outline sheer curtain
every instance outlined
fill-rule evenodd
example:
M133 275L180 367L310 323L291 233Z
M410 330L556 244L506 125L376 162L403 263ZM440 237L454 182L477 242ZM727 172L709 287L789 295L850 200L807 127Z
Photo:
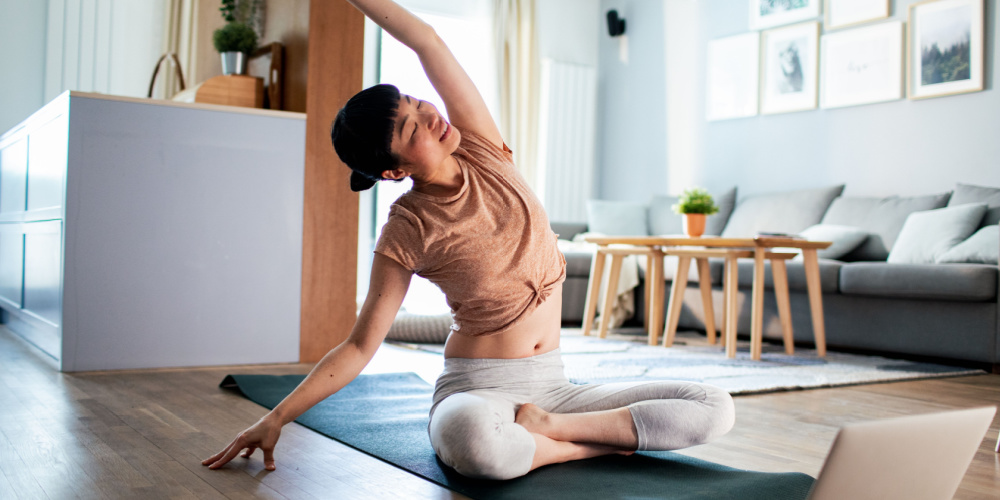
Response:
M537 153L538 148L539 62L535 21L535 0L496 0L494 21L495 27L500 98L500 127L502 135L514 152L514 162L532 189L538 189L540 174L538 170Z

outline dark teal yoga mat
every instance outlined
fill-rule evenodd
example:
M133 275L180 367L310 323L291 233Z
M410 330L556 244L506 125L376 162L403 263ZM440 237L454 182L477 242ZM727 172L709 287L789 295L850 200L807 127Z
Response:
M543 467L520 478L506 481L475 480L459 475L436 458L426 432L433 388L413 373L393 374L360 376L343 389L303 414L297 422L316 431L443 486L476 499L577 499L581 498L755 500L805 499L814 480L810 476L799 473L768 473L740 470L670 452L641 452L629 457L609 456ZM228 375L220 386L239 389L248 399L272 409L300 383L304 376Z

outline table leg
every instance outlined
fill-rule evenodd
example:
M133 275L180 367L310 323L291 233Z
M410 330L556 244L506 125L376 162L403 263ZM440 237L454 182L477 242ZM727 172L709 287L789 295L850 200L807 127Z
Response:
M713 346L716 342L716 335L713 303L712 296L712 286L711 281L710 266L707 258L696 258L699 278L699 285L702 297L703 305L704 321L708 343Z
M612 311L617 300L617 289L620 275L621 267L624 256L615 254L611 256L612 259L607 286L605 293L605 298L604 307L602 312L599 333L599 338L606 338L609 328Z
M654 276L653 261L653 252L647 254L646 279L644 290L644 312L645 310L644 326L647 331L647 335L651 335L653 331L651 327L651 305L652 285Z
M815 249L803 249L804 268L806 273L807 285L811 311L815 343L818 356L823 357L826 353L825 328L822 301L822 294L817 253Z
M601 282L603 278L603 273L606 257L599 247L594 256L592 263L585 306L585 310L582 328L583 335L589 335L596 312Z
M648 341L649 345L657 345L659 340L659 335L663 328L664 310L663 311L665 290L664 267L664 254L659 249L653 249L653 268L652 278L647 280L651 290L650 301L651 305L649 325L649 337Z
M772 259L771 262L777 306L782 327L784 345L786 354L790 355L794 354L794 341L793 328L791 318L789 292L787 278L787 270L785 261L782 259Z
M764 295L764 283L765 279L764 266L764 259L765 249L761 247L757 247L754 251L754 259L752 292L751 359L756 360L760 360L762 345L763 311Z
M724 335L726 347L726 354L727 358L736 358L737 320L737 300L738 272L737 257L727 255L725 265L724 292L725 321L724 322Z
M679 256L676 274L672 282L671 293L669 301L668 310L666 321L666 327L664 333L664 347L671 347L673 343L683 302L683 296L687 284L691 258L683 256Z

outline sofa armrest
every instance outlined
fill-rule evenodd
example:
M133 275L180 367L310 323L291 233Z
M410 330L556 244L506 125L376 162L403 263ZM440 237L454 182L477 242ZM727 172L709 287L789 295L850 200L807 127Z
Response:
M587 231L587 223L565 222L558 222L552 221L550 224L554 232L559 235L559 239L568 240L572 240L574 236Z

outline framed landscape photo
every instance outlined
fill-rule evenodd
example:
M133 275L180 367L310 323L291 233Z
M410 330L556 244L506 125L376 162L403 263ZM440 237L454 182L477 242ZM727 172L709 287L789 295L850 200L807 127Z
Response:
M832 30L889 17L890 9L889 0L826 0L825 7L825 29Z
M821 39L821 93L820 104L823 109L895 100L903 98L903 22L893 21L823 35Z
M984 29L983 0L936 0L911 5L909 9L907 41L907 79L908 95L910 99L917 99L958 94L983 90L983 33Z
M819 17L821 0L750 0L750 30L759 30L803 21Z
M817 108L817 94L819 22L808 22L786 27L763 31L761 44L762 52L760 95L760 112L764 114L783 113Z
M756 116L758 111L758 94L760 39L758 31L713 40L708 43L707 60L706 119L710 121Z

